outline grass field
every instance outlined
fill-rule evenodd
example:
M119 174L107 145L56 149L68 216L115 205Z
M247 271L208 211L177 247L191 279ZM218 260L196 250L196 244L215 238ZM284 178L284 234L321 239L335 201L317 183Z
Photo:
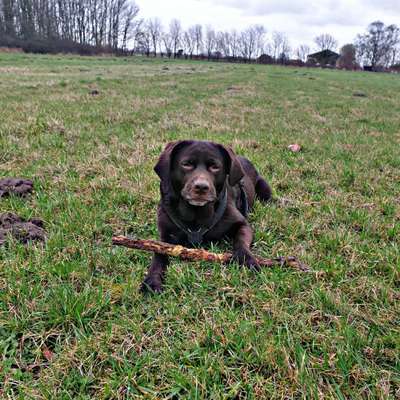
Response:
M0 176L19 176L35 179L35 194L25 200L14 197L0 200L0 211L13 211L24 217L38 216L46 220L47 244L23 246L12 241L0 249L0 398L31 399L390 399L400 398L400 76L391 75L201 62L166 61L137 58L94 58L0 54ZM134 234L144 238L157 238L156 214L159 182L152 168L166 142L183 138L209 139L233 146L237 153L249 157L272 185L275 196L284 200L267 206L257 203L250 219L255 232L254 253L264 256L297 255L318 273L308 275L279 267L254 273L235 265L223 267L205 263L191 264L174 261L169 268L164 293L144 297L137 291L151 258L149 254L110 246L112 233ZM304 151L293 154L286 149L290 143L301 143ZM229 249L229 242L216 245L217 250Z

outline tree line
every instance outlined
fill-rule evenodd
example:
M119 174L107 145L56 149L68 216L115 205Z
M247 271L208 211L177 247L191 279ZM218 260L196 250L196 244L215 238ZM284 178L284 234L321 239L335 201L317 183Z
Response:
M96 49L103 51L116 51L120 49L126 49L133 33L138 19L139 8L134 1L126 0L0 0L0 45L20 46L29 51L47 52L66 51L90 52Z
M195 58L222 59L229 61L250 61L259 59L263 62L287 64L291 62L299 65L311 63L309 56L311 52L327 51L337 51L341 54L336 65L338 68L359 69L361 65L367 66L373 70L381 70L400 63L400 28L396 25L386 25L380 21L373 22L367 28L366 33L357 35L354 43L347 43L338 50L338 42L331 34L325 33L315 37L313 50L308 44L300 44L297 48L292 48L286 33L274 31L268 36L266 29L261 25L253 25L243 30L217 31L211 26L194 25L184 30L179 20L173 19L165 29L158 18L153 18L146 20L142 20L137 24L138 29L133 37L133 46L134 52L149 56L158 54L162 56Z
M126 53L139 53L149 56L157 56L216 59L220 60L250 62L258 59L263 62L284 64L295 61L299 64L307 63L309 54L313 51L338 51L338 43L332 35L326 33L315 37L313 50L305 43L293 49L286 34L282 32L273 32L269 36L263 25L254 25L242 30L218 31L211 26L193 25L185 29L179 20L173 18L167 27L163 26L159 18L140 19L139 8L133 0L0 0L0 46L9 46L22 47L25 51L48 52L77 52L83 54L92 54L101 52ZM395 25L386 25L379 20L369 25L366 32L358 35L354 42L347 44L340 49L341 56L338 62L339 67L354 69L361 65L368 65L374 70L385 68L400 62L400 29Z

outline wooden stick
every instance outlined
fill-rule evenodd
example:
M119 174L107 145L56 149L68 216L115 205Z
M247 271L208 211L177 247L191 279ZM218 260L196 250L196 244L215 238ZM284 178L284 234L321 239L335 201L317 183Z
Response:
M221 254L213 253L203 249L193 248L187 248L180 245L175 245L159 241L144 239L138 239L122 236L114 236L112 239L112 244L115 245L157 253L179 258L186 261L205 261L226 264L232 260L232 253L225 253ZM305 264L301 262L295 257L289 256L291 257L280 257L269 259L259 257L255 257L259 265L265 267L271 267L276 265L285 266L289 266L304 272L311 272L311 269Z

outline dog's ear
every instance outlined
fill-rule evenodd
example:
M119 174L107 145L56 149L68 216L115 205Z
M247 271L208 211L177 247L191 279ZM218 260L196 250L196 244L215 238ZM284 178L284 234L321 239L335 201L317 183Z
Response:
M162 182L167 182L169 179L171 166L171 162L174 155L179 149L192 143L192 141L184 140L181 141L169 142L166 146L164 150L161 154L157 163L154 168L154 170L160 178Z
M218 145L223 153L224 157L227 161L228 167L228 172L229 176L228 181L231 186L235 185L244 177L244 172L240 162L238 158L231 148L222 145Z

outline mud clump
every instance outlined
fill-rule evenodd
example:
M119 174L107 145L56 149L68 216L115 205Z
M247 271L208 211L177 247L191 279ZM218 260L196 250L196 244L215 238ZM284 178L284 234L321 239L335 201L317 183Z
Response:
M19 178L4 178L0 180L0 198L8 196L12 194L19 196L25 196L32 193L33 189L33 182L30 180Z
M363 92L354 92L353 95L355 97L367 97L367 94Z
M46 239L46 233L44 229L44 222L38 218L34 218L26 220L15 214L10 212L0 214L0 246L4 244L10 236L12 237L20 242L20 243L25 244L32 241L37 241L44 242Z

